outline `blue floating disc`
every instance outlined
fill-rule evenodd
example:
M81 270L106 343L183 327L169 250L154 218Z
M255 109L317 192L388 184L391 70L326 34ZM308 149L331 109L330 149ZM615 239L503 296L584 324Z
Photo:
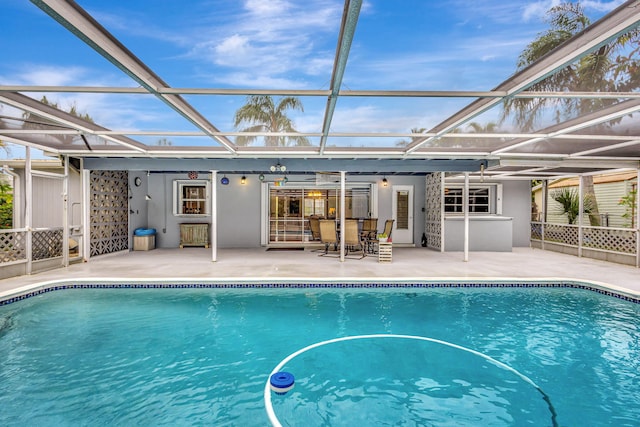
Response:
M273 391L277 394L283 395L293 388L295 381L294 377L291 373L282 371L274 374L270 377L270 386Z

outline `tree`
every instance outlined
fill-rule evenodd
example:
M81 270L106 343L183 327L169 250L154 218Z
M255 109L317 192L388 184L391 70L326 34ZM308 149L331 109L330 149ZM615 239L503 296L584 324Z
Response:
M573 225L579 216L579 197L578 192L574 189L564 187L551 193L551 197L560 204L560 214L567 215L568 223ZM593 206L593 197L585 197L583 201L583 213L592 214Z
M243 132L297 132L294 127L291 119L286 115L286 111L290 109L297 110L303 112L304 108L300 100L295 97L286 97L280 98L276 104L271 96L267 95L252 95L247 97L247 103L235 112L234 125L237 129L243 125L248 126L241 130ZM303 136L279 136L267 135L265 138L265 146L272 147L278 147L294 145L303 146L307 146L311 145L309 139ZM254 142L258 136L247 135L249 136L238 136L236 139L236 144L245 146Z
M536 83L529 88L533 91L556 91L560 92L583 91L593 92L598 91L630 91L640 88L640 29L635 29L602 46L561 70ZM554 117L557 122L598 110L613 104L619 100L593 97L583 98L558 98L534 97L532 98L511 98L505 101L502 121L513 113L515 121L522 130L530 132L548 107L555 107ZM550 28L529 44L520 55L517 64L518 71L525 68L589 26L591 22L585 14L581 5L577 3L563 3L551 8L547 14ZM599 225L598 209L592 176L584 176L585 196L590 198L594 215L590 215L591 225ZM598 125L604 129L612 126L614 122Z
M561 70L530 86L530 91L555 92L588 91L586 92L631 91L640 88L640 29L635 29L602 46ZM504 102L503 120L513 114L516 122L523 131L531 131L548 107L556 107L553 117L558 121L595 111L619 101L594 97L580 98L560 98L534 97L532 98L510 98ZM589 26L591 22L579 3L563 3L551 8L547 13L547 20L551 27L541 34L525 48L518 58L517 66L518 72L535 62Z
M414 136L413 138L412 136L410 141L404 140L400 140L396 142L396 146L401 147L405 147L409 145L415 141L421 138L420 136ZM426 132L427 128L412 128L410 133L416 134L420 134Z
M0 229L9 229L13 228L13 189L11 185L2 183L0 185Z
M625 213L621 216L628 221L631 228L635 228L636 208L637 204L636 200L637 194L637 188L634 188L619 200L618 205L625 206Z
M30 112L26 112L22 115L24 120L23 127L25 129L53 129L51 128L67 129L67 127L56 122L36 115ZM79 112L75 103L75 101L69 109L68 113L88 122L95 123L89 114ZM75 137L75 135L52 135L52 137L57 139L64 144L72 144ZM57 102L49 101L47 97L43 96L39 102L57 109L61 109Z
M172 141L171 141L166 138L161 138L155 143L159 146L172 146Z

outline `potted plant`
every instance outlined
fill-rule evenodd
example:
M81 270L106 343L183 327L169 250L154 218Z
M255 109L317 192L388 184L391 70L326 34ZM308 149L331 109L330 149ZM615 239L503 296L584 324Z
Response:
M380 233L379 232L378 237L379 242L386 243L388 237L386 233Z

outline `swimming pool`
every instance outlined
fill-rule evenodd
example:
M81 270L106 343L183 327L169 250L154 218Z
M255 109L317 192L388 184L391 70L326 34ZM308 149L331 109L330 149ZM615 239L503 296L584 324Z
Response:
M284 367L296 376L295 388L284 396L272 395L273 410L283 425L346 425L402 422L406 425L580 425L636 425L640 415L640 382L636 376L640 357L640 304L565 285L546 287L471 284L461 287L352 285L342 288L309 287L268 289L221 288L193 285L169 287L158 283L155 289L95 285L101 289L79 289L77 284L55 292L46 292L0 307L0 425L269 425L262 393L271 371L287 356L316 342L365 334L402 334L435 340L360 339L321 346L297 356ZM437 343L441 341L470 349L511 367L540 387L544 395L514 373L474 354Z

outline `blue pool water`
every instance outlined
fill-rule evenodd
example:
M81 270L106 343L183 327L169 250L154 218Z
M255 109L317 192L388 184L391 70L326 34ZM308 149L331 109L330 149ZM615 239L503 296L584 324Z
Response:
M600 425L633 426L640 420L640 305L584 290L562 288L314 289L122 289L66 290L52 292L0 307L0 426L44 425L51 426L174 425L259 426L269 425L262 393L270 373L284 358L309 345L334 338L368 334L397 334L428 337L434 341L383 338L343 341L314 348L295 357L284 368L296 376L295 388L284 396L271 395L274 413L283 425L328 426L365 425L514 425L551 426ZM540 391L519 376L477 354L497 360L534 382ZM469 352L438 343L441 341L473 350Z

